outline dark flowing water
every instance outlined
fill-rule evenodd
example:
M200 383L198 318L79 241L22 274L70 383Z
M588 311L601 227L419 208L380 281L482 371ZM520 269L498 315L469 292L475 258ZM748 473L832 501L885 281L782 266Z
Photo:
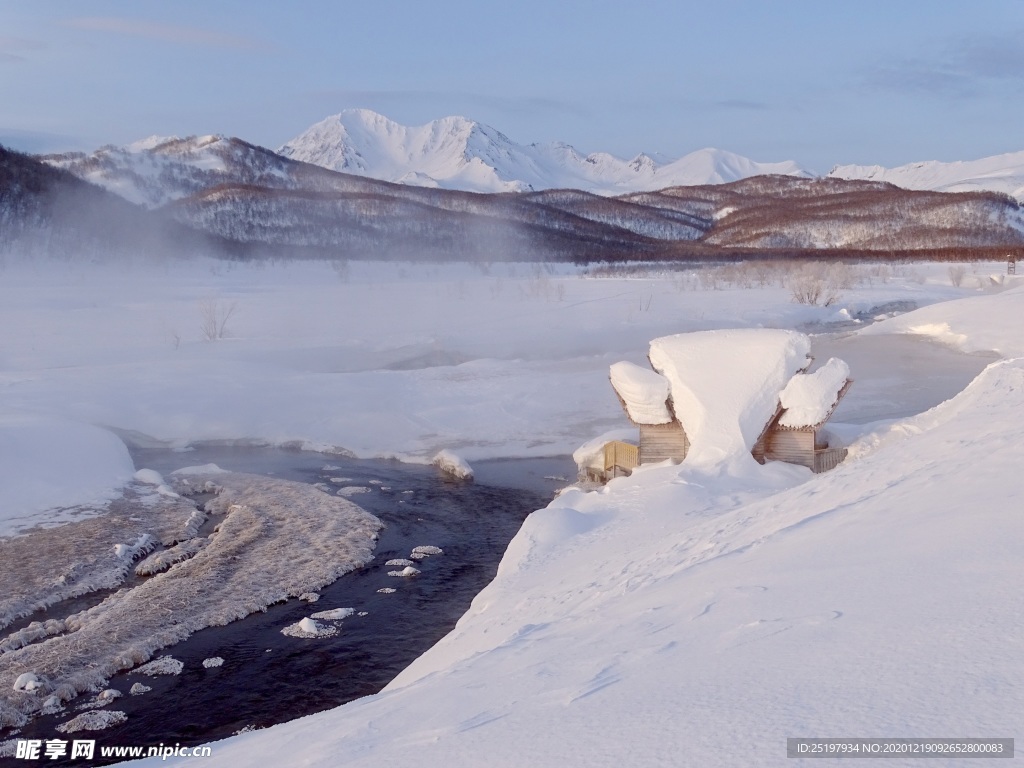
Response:
M208 448L182 453L147 450L132 451L136 465L168 473L181 466L214 462L223 468L312 483L346 477L331 487L362 486L372 489L349 498L385 522L372 563L323 588L316 603L292 600L227 626L207 629L156 655L168 654L185 663L181 675L150 677L129 673L112 678L110 685L126 694L106 708L127 712L127 723L105 730L63 736L53 729L76 713L73 707L90 699L84 694L62 715L39 718L17 735L17 739L95 738L98 746L199 744L229 736L244 728L263 727L330 708L378 691L453 627L477 593L492 579L504 551L530 511L543 507L576 471L569 458L475 462L477 483L465 485L444 480L434 468L392 462L347 460L325 455L256 448ZM340 634L330 638L302 639L283 636L279 630L317 611L351 607L358 613L342 621ZM437 545L445 554L426 558L416 565L423 573L413 578L390 577L385 562L393 558L408 558L414 546ZM153 688L141 696L127 695L134 681ZM202 660L217 656L225 659L222 667L204 669ZM83 760L45 760L45 764L83 764ZM27 765L26 761L0 758L0 764ZM396 589L391 595L377 592L383 586Z

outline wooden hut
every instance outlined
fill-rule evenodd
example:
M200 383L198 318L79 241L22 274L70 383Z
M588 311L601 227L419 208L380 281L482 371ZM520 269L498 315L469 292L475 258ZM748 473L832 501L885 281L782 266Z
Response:
M824 426L852 384L846 363L834 357L814 373L795 375L780 394L780 400L776 415L767 425L751 452L759 462L777 460L805 466L818 473L832 469L847 456L847 448L830 444L830 436Z
M589 478L605 481L631 472L636 465L670 460L681 463L691 449L691 440L680 413L698 414L700 418L716 418L718 414L703 414L703 406L715 400L713 394L704 399L698 394L728 384L717 384L715 377L723 372L702 370L696 362L701 355L685 356L695 349L703 355L709 346L734 344L740 352L766 345L778 349L778 359L769 354L749 355L759 367L750 378L758 382L769 381L779 397L753 389L752 413L765 421L753 421L746 432L745 447L759 463L776 459L805 466L818 473L835 467L846 455L846 448L830 444L829 435L824 426L851 384L848 366L841 360L831 359L815 373L805 373L810 363L808 337L792 332L751 330L720 333L708 332L653 340L651 364L659 363L659 371L624 362L615 363L610 370L610 382L630 422L639 429L639 448L616 441L606 445L602 456L595 456L587 472ZM741 355L732 358L733 372L742 369L746 359ZM673 387L688 409L681 409L673 401ZM764 424L758 437L757 424ZM699 378L701 386L692 386Z
M628 418L639 430L639 450L637 454L637 464L654 463L670 459L681 462L687 454L689 443L685 430L676 417L671 404L669 379L654 371L628 362L618 362L610 367L610 381Z

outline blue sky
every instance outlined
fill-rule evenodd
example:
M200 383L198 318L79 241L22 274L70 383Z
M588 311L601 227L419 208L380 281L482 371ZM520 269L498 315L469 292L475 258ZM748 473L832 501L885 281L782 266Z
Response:
M325 116L350 107L368 107L409 125L456 113L490 124L520 143L564 140L585 152L606 150L623 157L653 151L676 157L708 145L765 161L793 159L821 173L837 163L899 164L924 159L967 159L1024 149L1024 0L978 0L974 3L858 0L844 3L797 0L777 2L648 2L436 0L381 3L309 0L299 3L223 0L0 1L0 142L25 151L92 149L107 143L124 143L151 135L223 133L275 148Z

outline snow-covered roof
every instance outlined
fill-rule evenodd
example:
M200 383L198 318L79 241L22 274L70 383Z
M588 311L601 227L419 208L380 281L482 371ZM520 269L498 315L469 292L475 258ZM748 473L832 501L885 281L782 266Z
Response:
M673 421L673 416L668 407L667 402L669 395L669 380L655 371L622 360L610 366L611 384L622 400L630 418L635 424L665 424Z
M794 375L780 394L779 400L784 410L778 422L780 427L795 428L818 426L827 419L838 402L841 391L849 380L850 369L847 363L837 358L830 358L822 367L812 373Z
M748 453L777 411L779 394L792 376L809 365L810 340L806 335L793 331L766 329L739 329L686 333L654 339L649 346L652 366L669 380L673 407L677 418L683 425L691 445L687 459L690 463L716 463L731 456Z

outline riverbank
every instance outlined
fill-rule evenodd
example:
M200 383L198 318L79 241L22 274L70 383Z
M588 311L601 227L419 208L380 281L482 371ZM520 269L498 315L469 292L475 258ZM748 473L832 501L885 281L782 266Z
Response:
M128 720L96 735L105 743L199 743L329 708L376 691L453 627L478 591L492 578L502 553L528 513L545 505L558 481L543 479L564 473L571 464L566 458L529 461L533 474L518 462L488 462L483 469L484 481L465 485L448 482L432 467L391 462L340 460L336 457L270 449L229 449L220 447L185 453L136 450L134 460L169 473L185 459L217 462L289 482L298 482L327 498L343 489L361 489L350 497L384 521L372 562L319 589L316 602L291 599L223 627L204 628L155 655L170 655L185 664L180 675L149 677L135 673L113 675L105 685L124 694L102 711L124 711ZM286 637L280 630L314 613L349 607L354 613L340 622L321 622L340 631L334 636L308 639ZM21 738L52 738L56 727L94 699L83 694L58 713L38 718L17 734ZM420 573L411 579L389 576L388 560L407 557L420 545L438 546L444 554L416 560ZM488 484L488 475L514 476L520 488ZM138 682L153 690L133 697L128 691ZM209 608L218 597L215 590L202 597ZM207 658L223 658L221 666L202 666ZM63 606L59 603L45 613L56 616Z

